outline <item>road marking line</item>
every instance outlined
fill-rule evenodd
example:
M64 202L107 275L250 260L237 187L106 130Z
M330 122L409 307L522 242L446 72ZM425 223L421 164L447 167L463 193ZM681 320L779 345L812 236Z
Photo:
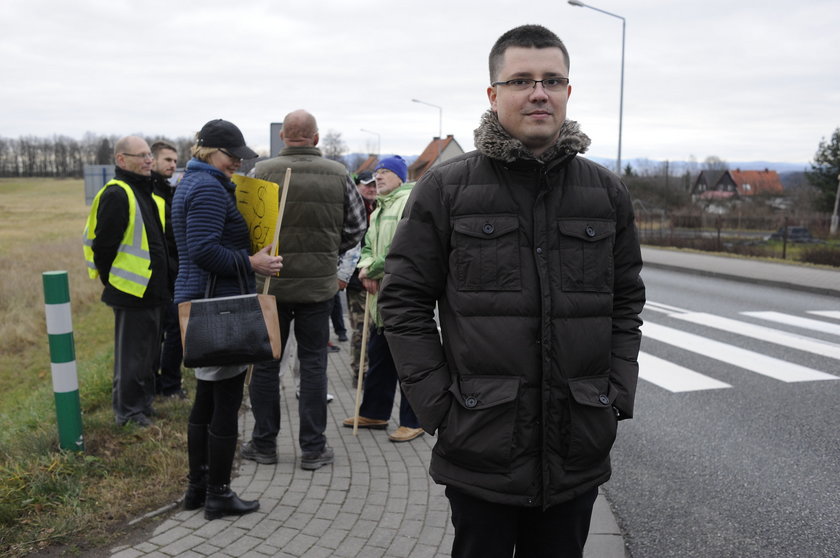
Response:
M670 314L673 313L680 313L689 312L689 310L669 305L663 303L659 303L652 301L647 301L644 308L646 310L650 310L658 312Z
M668 327L646 322L642 327L643 335L650 338L717 360L769 377L788 383L794 382L828 380L836 380L840 378L821 371L788 362L734 346Z
M674 318L705 326L727 331L734 334L740 335L831 358L840 360L840 345L833 343L750 323L705 313L686 313L684 314L672 314Z
M835 335L840 335L840 325L812 319L795 316L778 312L741 312L745 315L807 329Z
M821 316L840 320L840 311L808 311L807 313Z
M641 351L638 356L639 368L639 378L672 392L684 392L717 389L730 388L730 385L705 375Z

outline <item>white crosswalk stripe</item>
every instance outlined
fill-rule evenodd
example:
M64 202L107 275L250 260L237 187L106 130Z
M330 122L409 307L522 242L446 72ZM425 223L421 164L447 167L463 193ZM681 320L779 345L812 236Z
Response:
M638 357L640 378L672 392L682 392L729 388L730 385L700 373L641 351Z
M840 311L808 311L809 314L811 314L835 319L840 320Z
M642 328L644 336L741 368L787 383L794 382L826 380L836 380L840 378L824 372L745 349L673 328L646 321Z
M840 324L828 323L824 321L800 317L788 314L777 312L771 312L741 312L745 315L801 328L840 336Z
M748 337L791 348L840 360L840 345L767 327L755 325L750 323L723 317L705 313L686 313L682 314L671 314L674 318L730 332L742 336Z

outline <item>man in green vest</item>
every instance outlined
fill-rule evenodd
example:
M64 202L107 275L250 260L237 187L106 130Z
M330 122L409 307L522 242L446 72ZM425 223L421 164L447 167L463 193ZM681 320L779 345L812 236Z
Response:
M285 146L277 157L257 163L253 175L257 178L283 184L286 168L292 169L283 222L278 244L279 254L284 258L284 268L279 277L270 279L269 293L276 296L283 348L288 340L290 324L293 320L300 364L300 394L299 401L301 468L314 470L333 462L333 450L326 444L327 398L327 345L330 333L329 322L334 296L338 290L337 267L339 256L359 243L366 231L366 215L363 201L345 167L340 163L324 158L317 146L320 137L315 117L302 109L285 116L281 133ZM251 440L242 446L241 457L266 464L277 463L276 440L280 427L279 360L255 365L249 391L255 422Z
M121 425L132 423L142 427L149 426L154 413L151 404L154 397L155 381L154 372L159 358L161 326L165 308L172 298L168 273L168 252L164 232L165 221L164 200L153 193L151 174L153 159L148 143L140 137L126 136L115 143L115 176L94 198L84 235L84 251L90 277L99 278L104 287L101 300L113 309L115 318L115 340L112 402L116 422Z

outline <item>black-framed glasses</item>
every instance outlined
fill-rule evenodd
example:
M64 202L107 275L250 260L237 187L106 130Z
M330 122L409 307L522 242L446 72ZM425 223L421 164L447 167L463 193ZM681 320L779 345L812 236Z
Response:
M141 158L151 160L154 158L152 153L141 153L137 154L127 153L121 153L121 155L129 157Z
M242 161L242 158L234 155L225 149L221 148L218 150L230 158L235 161Z
M492 86L503 85L508 87L516 91L524 91L528 89L535 89L538 83L542 84L543 88L547 91L555 92L560 91L569 84L569 78L563 77L554 77L538 80L527 78L516 78L505 81L498 81L491 84Z

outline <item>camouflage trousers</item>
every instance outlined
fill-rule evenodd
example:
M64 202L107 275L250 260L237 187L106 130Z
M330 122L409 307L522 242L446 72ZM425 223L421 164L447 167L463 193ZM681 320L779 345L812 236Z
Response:
M361 355L361 346L364 322L365 309L366 291L362 290L354 290L346 289L346 294L348 309L348 314L350 325L352 332L350 340L351 368L353 372L354 379L358 378L359 370L359 363ZM367 361L363 369L367 370Z

